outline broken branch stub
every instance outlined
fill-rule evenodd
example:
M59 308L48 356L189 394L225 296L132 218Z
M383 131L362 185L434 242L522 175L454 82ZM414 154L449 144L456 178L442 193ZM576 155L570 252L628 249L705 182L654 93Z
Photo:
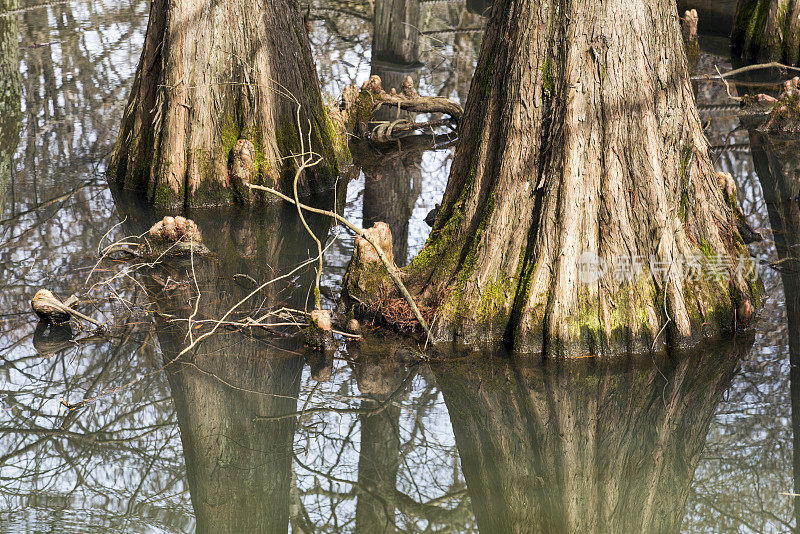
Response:
M334 344L332 334L332 322L329 310L315 309L309 315L309 325L304 332L305 341L312 349L323 351L328 351L334 349Z
M338 109L329 110L336 125L355 136L363 138L372 137L377 128L382 128L374 137L379 141L394 140L401 131L405 136L411 131L418 128L406 120L395 121L388 131L385 121L373 126L372 115L382 107L395 108L399 110L416 113L446 114L458 123L463 114L463 109L458 103L443 97L428 97L419 95L410 76L406 77L399 93L394 87L388 92L383 89L381 78L375 74L359 88L355 85L346 87L340 100Z

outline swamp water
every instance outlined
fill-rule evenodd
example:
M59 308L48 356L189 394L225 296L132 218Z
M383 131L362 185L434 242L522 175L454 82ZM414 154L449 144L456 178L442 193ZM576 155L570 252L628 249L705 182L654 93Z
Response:
M501 354L460 354L445 362L419 362L389 336L369 335L362 343L340 338L332 358L312 353L280 331L298 316L275 308L305 308L309 303L315 250L290 206L272 204L255 215L238 209L192 213L214 257L194 257L144 270L119 262L97 263L99 247L145 230L156 217L114 200L102 176L142 46L149 4L109 0L58 2L46 6L0 0L0 16L0 298L0 532L422 532L655 532L783 532L797 529L794 493L800 492L800 392L800 322L800 218L798 145L738 130L736 115L716 105L728 103L721 85L700 81L696 89L718 169L735 175L744 214L766 239L753 247L768 296L755 329L729 342L670 357L544 362ZM310 12L311 36L323 90L332 95L378 71L390 86L409 72L419 81L420 91L464 101L479 48L481 19L457 2L423 2L419 19L421 65L399 66L371 60L371 16L360 3L315 1ZM444 192L452 149L445 138L433 140L439 150L373 153L339 196L346 217L359 225L384 220L391 225L398 264L420 251L429 230L423 219ZM111 324L106 335L39 327L29 309L29 298L42 286L87 301L80 309ZM324 305L333 306L353 244L352 236L327 220L311 219L316 233L329 236L322 282ZM272 327L247 336L232 324L201 340L189 354L177 356L233 305L264 282L286 276L256 292L242 311L269 316ZM703 72L731 68L728 57L704 53L699 66Z

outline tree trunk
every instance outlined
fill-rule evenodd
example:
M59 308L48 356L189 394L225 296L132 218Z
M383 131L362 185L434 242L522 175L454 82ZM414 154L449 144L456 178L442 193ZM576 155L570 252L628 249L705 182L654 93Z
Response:
M718 183L695 107L675 4L661 0L607 0L571 4L556 0L501 0L494 3L460 128L460 138L439 217L423 250L405 270L409 285L424 305L436 307L435 336L441 341L510 340L515 350L566 355L610 350L647 351L656 339L658 346L683 344L732 329L738 312L749 318L759 284L734 267L741 257L750 257L735 227L735 198L725 196ZM726 264L715 276L689 277L682 273L688 260L710 265L716 261Z
M731 44L734 52L749 61L762 62L777 61L790 64L796 64L800 58L800 2L793 0L739 0L736 12L731 38Z
M719 398L731 383L742 349L730 344L719 350L661 360L656 364L621 360L560 366L510 360L446 362L433 368L448 408L461 463L479 530L483 532L525 533L542 532L678 532L691 483Z
M394 259L401 265L405 265L407 258L408 232L409 220L421 188L421 161L423 152L418 150L400 154L402 143L398 143L377 150L367 143L362 144L360 156L354 153L354 158L364 173L363 223L366 228L380 221L388 224L394 237ZM421 64L419 60L419 0L378 0L375 6L371 68L371 75L380 76L383 86L388 90L395 89L400 92L406 77L419 78L416 74ZM392 121L403 118L413 121L417 114L385 105L371 115L374 121Z
M159 261L136 270L156 312L156 332L167 368L170 390L174 401L186 462L188 483L199 532L286 532L289 525L292 454L296 417L279 417L296 411L303 365L304 344L300 336L282 336L281 325L265 330L257 328L240 333L220 327L185 354L178 356L191 341L209 331L216 320L222 319L231 308L261 284L285 274L306 259L315 245L300 222L293 205L270 203L255 217L234 206L221 217L218 210L197 213L202 242L212 253L159 254ZM234 322L263 316L267 311L280 308L303 309L314 284L314 269L306 268L287 280L266 286L227 317ZM307 222L316 235L325 236L330 228L331 218L308 214ZM144 215L127 206L128 233L141 234ZM283 323L280 319L266 318L264 322ZM170 250L179 250L177 245L168 241Z
M246 182L275 186L290 191L296 155L310 149L323 156L323 161L303 176L300 186L301 195L331 187L341 162L348 155L345 141L331 121L322 100L304 21L295 3L288 0L269 0L263 3L232 2L216 3L204 0L197 4L156 0L152 4L144 47L112 160L110 178L114 186L135 192L152 204L192 206L254 201ZM242 157L235 149L238 140L248 140Z
M19 40L18 19L17 15L0 16L0 220L4 210L6 195L11 177L13 162L13 157L20 139L21 117L21 85L19 51ZM17 0L0 0L0 13L16 10L19 4Z

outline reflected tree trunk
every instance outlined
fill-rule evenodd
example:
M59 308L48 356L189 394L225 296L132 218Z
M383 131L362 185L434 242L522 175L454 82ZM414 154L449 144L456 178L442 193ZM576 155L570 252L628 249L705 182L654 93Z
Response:
M793 459L794 493L800 495L800 156L800 143L795 139L787 139L750 130L751 151L755 169L759 177L768 211L778 257L777 268L780 272L784 291L789 349L791 406L793 435ZM800 533L800 497L794 496L795 530Z
M433 368L448 408L474 512L481 532L677 532L683 516L686 498L719 398L731 382L741 349L726 345L698 355L676 357L646 364L629 360L562 363L553 362L481 361L437 365Z
M395 503L396 483L400 457L400 437L399 432L400 406L394 402L387 407L373 414L360 414L360 447L358 469L358 485L360 489L357 499L355 533L395 533ZM370 411L379 408L402 383L400 365L392 358L381 352L360 350L355 367L355 374L359 390L364 397L360 406L363 411Z
M156 312L156 329L167 370L181 434L192 502L199 532L287 532L289 524L295 418L260 420L296 411L305 352L302 339L277 327L265 331L257 329L241 333L221 328L178 359L188 345L260 283L272 279L308 257L311 242L291 206L270 204L262 218L247 217L247 213L209 214L207 219L196 219L212 255L181 254L139 272ZM244 316L257 317L275 306L303 307L314 278L312 267L301 272L289 283L273 284L244 304L240 314L231 315L231 320ZM308 218L310 226L322 236L330 226L329 218Z
M13 170L13 158L20 140L21 124L21 82L20 69L18 16L14 15L0 16L0 220L4 211L6 197ZM0 13L12 11L19 7L18 0L0 0Z

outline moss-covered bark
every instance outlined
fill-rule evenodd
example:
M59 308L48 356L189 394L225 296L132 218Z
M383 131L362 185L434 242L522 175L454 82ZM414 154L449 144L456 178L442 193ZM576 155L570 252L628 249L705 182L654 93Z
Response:
M407 284L422 308L433 308L436 339L468 343L505 339L515 350L568 356L623 351L645 352L652 347L681 346L730 331L749 319L758 303L757 284L746 278L752 265L736 226L737 213L717 182L695 107L675 5L658 1L605 0L586 4L539 0L495 1L459 131L459 141L440 213L427 244L405 270ZM605 268L592 279L585 279L591 259ZM691 266L698 277L683 272Z
M110 168L111 185L136 191L151 204L197 206L254 200L248 195L236 194L230 183L231 151L238 140L250 140L254 151L254 170L249 182L290 190L296 161L291 157L312 149L322 157L322 162L304 174L299 188L303 194L330 188L349 155L344 138L334 125L322 98L304 23L296 3L290 0L273 0L260 4L237 1L218 4L207 2L196 5L155 0L152 5L145 43Z
M790 64L797 64L800 57L800 2L793 0L740 0L737 10L731 37L731 42L734 52L747 60L761 62L777 61Z

